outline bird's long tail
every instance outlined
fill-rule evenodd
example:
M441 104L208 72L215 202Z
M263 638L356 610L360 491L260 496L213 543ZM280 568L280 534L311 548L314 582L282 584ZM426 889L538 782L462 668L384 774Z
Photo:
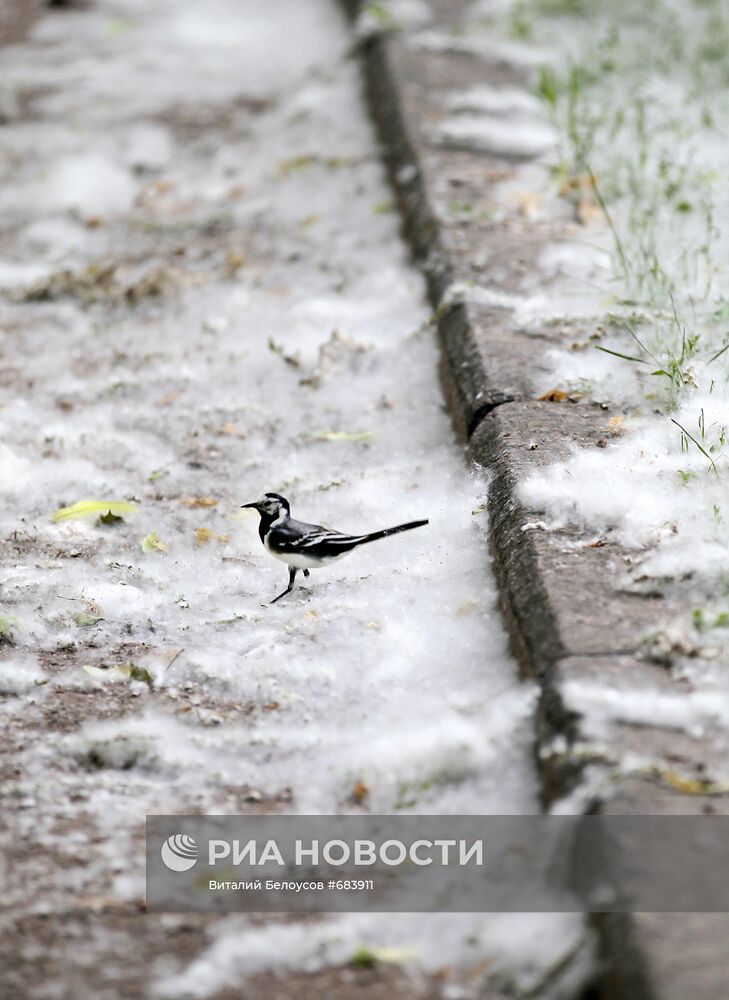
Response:
M428 519L406 523L364 535L357 538L357 544L362 544L380 539L402 532L417 528L429 524Z

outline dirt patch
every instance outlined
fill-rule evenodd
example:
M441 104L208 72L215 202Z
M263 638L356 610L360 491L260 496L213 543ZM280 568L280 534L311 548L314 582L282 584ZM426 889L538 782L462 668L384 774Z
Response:
M0 994L4 1000L26 1000L30 996L43 996L48 983L63 981L66 996L101 996L115 1000L134 1000L149 995L148 985L160 960L172 967L184 965L192 955L202 951L218 918L203 916L170 917L141 914L133 907L118 909L103 897L82 900L83 907L61 919L38 916L26 917L3 931L0 941ZM365 968L346 965L313 973L260 974L210 994L208 1000L270 1000L320 1000L323 996L330 1000L438 1000L441 983L430 977L410 975L397 967L380 966ZM115 950L101 963L89 967L68 963L68 950L78 954L79 943L103 935L115 942ZM37 954L43 954L43 961L38 963Z
M43 10L43 3L39 0L5 0L0 10L0 47L20 43L25 39L34 21L39 17Z

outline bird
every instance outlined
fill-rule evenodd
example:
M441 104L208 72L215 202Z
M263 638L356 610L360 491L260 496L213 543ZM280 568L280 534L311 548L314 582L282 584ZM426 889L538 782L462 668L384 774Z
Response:
M428 525L428 518L402 524L370 533L355 535L344 533L315 524L306 523L290 517L290 502L278 493L268 492L251 502L241 505L242 508L254 508L260 516L259 535L264 546L270 554L288 564L289 568L288 587L270 601L272 605L291 592L294 588L297 571L302 570L307 579L311 569L319 568L338 560L361 545L402 532Z

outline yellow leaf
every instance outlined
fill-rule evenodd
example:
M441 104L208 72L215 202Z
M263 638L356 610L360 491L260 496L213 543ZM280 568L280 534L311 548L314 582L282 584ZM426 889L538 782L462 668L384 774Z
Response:
M373 431L353 432L341 432L325 430L314 433L314 437L321 440L350 442L363 441L375 436Z
M70 506L58 509L52 516L51 521L56 522L85 518L110 513L114 516L121 517L122 515L135 513L138 509L135 504L124 501L103 500L99 501L88 500L78 502Z
M92 666L93 665L84 665L83 670L92 677L96 679L109 682L125 680L129 679L131 670L126 670L124 666L115 666L108 668Z
M376 204L373 208L373 214L378 215L382 215L394 212L396 207L394 203L391 199L387 199Z
M412 961L418 958L419 954L417 950L413 948L389 946L391 947L381 947L373 949L373 953L376 960L381 963L392 964L400 964Z
M146 536L140 543L143 552L148 553L155 551L166 553L169 547L166 543L161 540L157 532L153 531Z
M659 773L665 782L678 792L691 795L713 795L724 794L729 790L729 786L703 779L692 779L684 776L674 770L668 769Z
M258 518L258 512L252 509L245 509L237 511L237 513L228 515L229 519L234 520L242 520L252 518Z
M287 176L295 171L311 166L315 161L315 157L311 154L304 154L285 159L280 161L277 168L280 175Z
M130 18L115 18L107 22L103 30L104 34L110 38L116 37L125 33L133 29L135 25L135 21Z
M84 665L83 670L96 679L109 682L127 680L135 680L142 681L151 686L153 679L149 672L143 667L139 667L133 663L127 663L108 667L98 667L90 665Z

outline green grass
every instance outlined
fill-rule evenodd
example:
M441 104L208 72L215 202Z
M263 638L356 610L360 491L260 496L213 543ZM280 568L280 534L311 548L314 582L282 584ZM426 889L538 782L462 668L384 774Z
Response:
M697 388L711 393L729 380L729 297L725 295L729 270L719 247L720 230L729 220L717 218L717 206L724 202L729 164L710 160L704 149L722 149L729 124L729 7L721 0L688 0L682 5L662 0L639 3L620 0L608 5L592 0L520 0L511 7L509 26L512 35L534 40L564 56L541 69L536 88L560 136L560 160L554 176L566 198L592 198L613 238L614 307L605 325L611 340L598 348L615 357L615 363L632 365L650 400L669 415L683 406ZM696 416L696 427L674 420L683 449L699 451L714 474L726 442L725 428L705 428L702 414Z

